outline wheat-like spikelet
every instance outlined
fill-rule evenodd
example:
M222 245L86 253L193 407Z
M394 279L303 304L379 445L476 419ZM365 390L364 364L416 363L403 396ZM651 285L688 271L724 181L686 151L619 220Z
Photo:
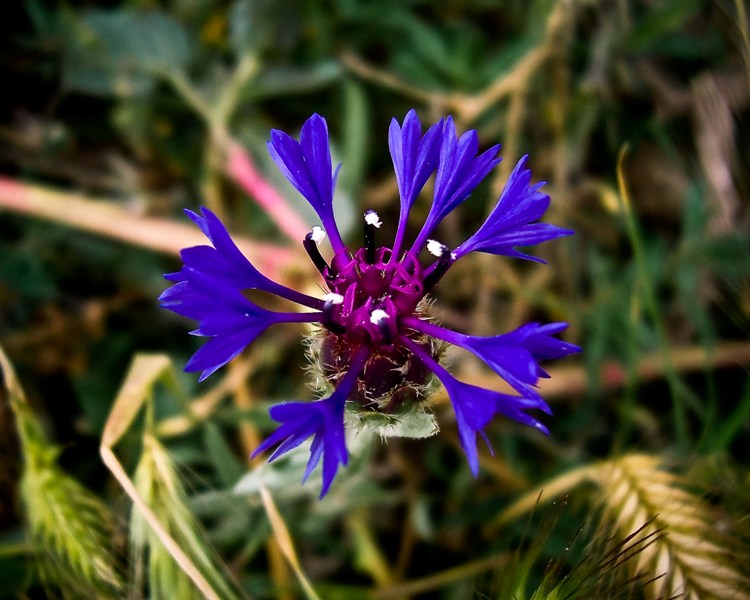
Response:
M200 570L203 575L219 596L228 600L242 596L228 583L229 575L217 566L220 562L212 548L205 539L199 526L186 504L187 497L173 464L166 450L153 435L146 433L143 439L143 452L134 477L135 486L148 507L152 510L162 526L174 539ZM135 505L131 514L131 541L134 557L135 581L139 590L143 587L143 566L147 563L149 597L155 600L192 599L200 600L204 597L198 590L188 575L180 567Z
M648 598L662 598L739 600L750 599L747 577L740 572L742 562L735 555L731 538L720 527L715 509L702 499L686 491L683 479L661 468L659 458L643 455L631 455L603 463L593 473L595 481L602 487L602 493L598 499L603 508L605 517L615 525L621 538L641 529L644 536L654 534L653 543L640 549L636 557L625 564L633 576L647 574L654 580L644 588Z
M111 539L110 515L101 502L86 489L56 466L56 452L46 447L30 450L26 448L26 468L22 477L20 491L26 510L26 518L38 563L40 575L45 584L58 589L67 597L117 598L122 588L110 547Z
M644 597L662 600L681 599L702 599L739 600L750 599L750 583L747 566L750 562L748 548L732 536L719 510L688 490L685 480L662 468L659 458L645 455L630 455L582 466L563 474L526 493L488 524L488 533L533 511L543 503L566 496L584 484L595 484L594 493L588 492L589 502L602 507L604 517L601 530L581 564L575 566L557 586L550 590L553 577L538 589L534 597L548 599Z
M27 402L24 391L8 358L0 346L0 376L14 415L24 462L19 490L20 498L25 510L25 520L37 560L41 580L53 594L60 593L66 598L120 598L122 584L111 547L111 515L105 506L88 490L62 470L56 462L60 451L49 442L38 419Z

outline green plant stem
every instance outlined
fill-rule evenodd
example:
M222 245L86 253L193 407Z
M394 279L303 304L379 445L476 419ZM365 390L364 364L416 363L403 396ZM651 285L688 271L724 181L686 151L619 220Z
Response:
M690 440L686 408L679 390L680 386L678 377L671 358L669 343L661 316L658 302L648 274L648 267L642 240L631 205L623 170L623 165L628 146L624 146L619 153L617 164L617 176L620 193L618 197L625 221L626 229L632 248L637 268L640 275L640 281L646 308L653 323L664 360L664 367L665 375L673 403L673 417L678 446L681 451L685 452L689 446Z

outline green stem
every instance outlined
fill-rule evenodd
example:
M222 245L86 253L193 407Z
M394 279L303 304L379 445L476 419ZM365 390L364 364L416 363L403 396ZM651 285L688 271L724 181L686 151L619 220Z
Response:
M690 440L686 408L680 392L680 383L672 361L668 340L662 319L657 298L648 274L648 267L642 240L632 208L624 175L623 168L624 159L627 152L627 145L620 150L617 163L617 175L619 191L618 199L625 219L626 230L632 247L636 264L640 278L645 305L654 326L661 351L664 358L664 367L665 375L673 403L673 420L679 448L683 452L687 450Z

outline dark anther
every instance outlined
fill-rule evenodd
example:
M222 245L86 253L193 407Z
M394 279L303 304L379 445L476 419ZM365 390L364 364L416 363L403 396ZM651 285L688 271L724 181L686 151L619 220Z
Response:
M380 309L376 309L371 314L371 322L377 326L383 338L383 343L386 345L392 345L391 327L390 318L386 311Z
M364 239L365 259L368 264L374 264L375 260L375 252L376 248L375 243L375 229L379 226L380 222L377 213L372 210L368 210L365 214Z
M314 238L314 232L309 232L306 236L303 242L303 246L314 264L320 273L325 277L326 273L330 271L327 263L321 254L318 248L317 243Z
M334 334L340 335L346 332L346 328L334 320L333 315L333 307L341 302L336 302L332 299L326 299L324 305L322 315L321 324Z
M452 254L447 246L443 246L441 255L428 271L423 281L424 292L427 293L441 280L453 262Z
M379 321L377 325L383 337L383 341L384 345L392 345L392 339L388 319L384 318Z

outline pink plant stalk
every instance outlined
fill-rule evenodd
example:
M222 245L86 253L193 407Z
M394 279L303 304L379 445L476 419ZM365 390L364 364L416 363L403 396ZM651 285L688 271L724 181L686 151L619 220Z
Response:
M306 236L309 231L309 227L287 201L262 175L252 161L251 157L240 144L230 143L228 153L227 172L234 180L265 212L288 238L296 244Z

